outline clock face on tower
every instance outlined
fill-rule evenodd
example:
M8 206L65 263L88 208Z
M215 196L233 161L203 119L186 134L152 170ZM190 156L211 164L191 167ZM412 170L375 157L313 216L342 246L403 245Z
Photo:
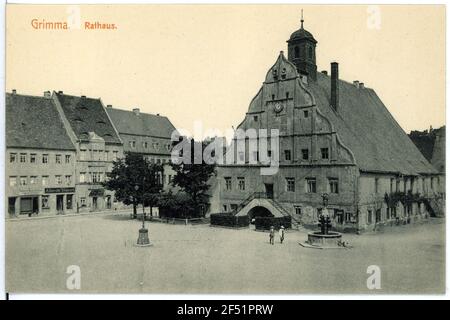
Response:
M282 104L278 102L278 104L277 102L274 106L274 111L277 113L281 112L283 110L283 106Z

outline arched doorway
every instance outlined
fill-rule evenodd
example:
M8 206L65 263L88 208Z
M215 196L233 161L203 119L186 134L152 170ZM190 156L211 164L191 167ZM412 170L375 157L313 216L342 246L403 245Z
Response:
M248 212L249 220L253 226L254 222L253 219L255 219L257 217L271 217L275 216L270 212L270 210L262 206L256 206L253 208Z

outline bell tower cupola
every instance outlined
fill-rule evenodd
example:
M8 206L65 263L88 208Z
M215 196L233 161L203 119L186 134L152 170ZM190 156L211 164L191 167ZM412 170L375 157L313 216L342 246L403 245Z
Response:
M311 33L304 29L303 9L302 11L301 18L301 25L300 29L294 32L287 41L288 45L288 58L296 67L299 74L306 75L310 79L315 81L317 78L317 74L316 55L315 51L317 42Z

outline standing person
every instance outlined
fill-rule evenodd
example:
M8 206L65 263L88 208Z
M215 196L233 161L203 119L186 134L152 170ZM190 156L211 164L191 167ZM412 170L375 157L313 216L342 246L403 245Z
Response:
M285 232L284 226L281 226L279 230L280 242L282 244L284 240Z
M271 226L269 234L269 238L270 244L274 245L274 228L275 227Z

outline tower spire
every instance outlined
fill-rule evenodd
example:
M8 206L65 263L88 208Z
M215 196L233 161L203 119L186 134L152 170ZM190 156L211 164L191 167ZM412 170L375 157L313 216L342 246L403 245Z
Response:
M303 9L301 9L301 29L303 29L304 18L303 17Z

